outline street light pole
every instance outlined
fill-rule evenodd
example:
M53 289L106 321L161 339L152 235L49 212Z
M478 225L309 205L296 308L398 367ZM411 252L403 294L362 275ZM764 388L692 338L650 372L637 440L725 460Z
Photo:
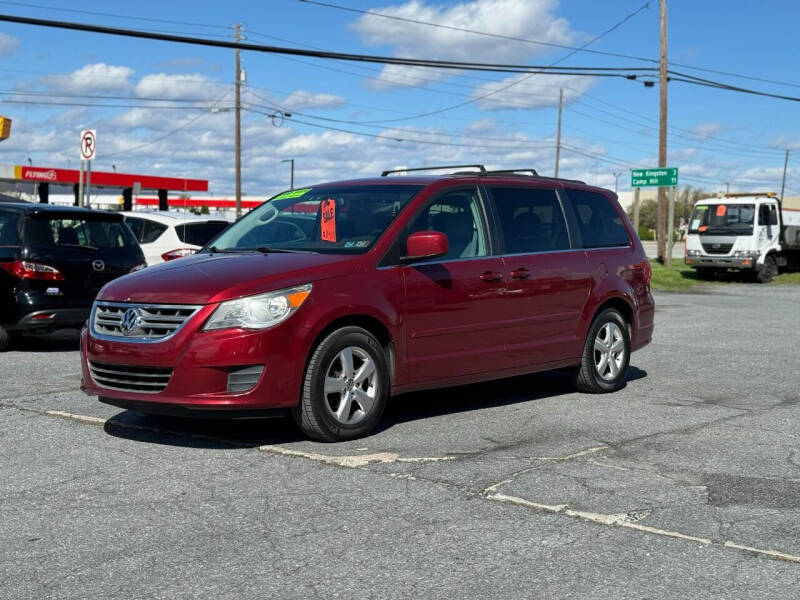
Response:
M658 167L664 169L667 165L667 0L660 0L660 97L659 120L659 144ZM666 197L666 188L658 187L658 217L657 221L658 241L657 252L659 260L664 264L666 257L666 235L668 212Z
M555 179L559 177L559 168L561 144L562 110L563 112L563 88L560 88L559 93L558 118L557 123L557 133L556 150L554 174Z
M293 158L291 159L285 159L281 161L282 163L289 162L291 163L290 180L290 189L293 190L294 188L294 160Z
M785 184L788 164L789 154L790 152L788 148L785 153L785 160L784 164L781 191L780 197L781 203L783 202L785 189Z
M236 216L237 220L242 215L241 164L241 79L240 48L235 49L235 193L236 197L235 202ZM236 42L240 42L242 38L241 33L241 25L236 23L235 28L234 38Z

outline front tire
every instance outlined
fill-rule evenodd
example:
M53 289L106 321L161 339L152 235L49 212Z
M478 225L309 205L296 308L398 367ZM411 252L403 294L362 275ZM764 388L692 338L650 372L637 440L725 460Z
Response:
M777 263L772 255L766 257L762 268L758 270L755 276L756 281L760 283L770 283L778 273Z
M604 393L616 391L622 388L625 384L630 357L631 348L628 324L620 312L614 309L606 309L597 316L589 329L584 347L581 364L572 371L572 382L578 390L587 393Z
M391 385L386 355L378 340L369 332L359 327L343 327L329 334L314 350L307 366L299 405L292 410L292 414L300 429L310 437L324 441L340 441L364 436L372 430L382 415L387 401Z

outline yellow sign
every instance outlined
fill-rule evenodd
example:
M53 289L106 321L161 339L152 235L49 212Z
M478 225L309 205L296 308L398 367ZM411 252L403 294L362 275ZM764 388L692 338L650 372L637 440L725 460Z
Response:
M4 140L10 137L12 120L6 117L0 116L0 141Z

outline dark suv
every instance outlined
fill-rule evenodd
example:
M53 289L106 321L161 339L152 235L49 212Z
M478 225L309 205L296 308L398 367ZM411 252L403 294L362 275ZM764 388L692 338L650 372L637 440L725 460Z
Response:
M144 259L141 249L120 215L108 212L30 203L16 203L0 202L0 350L6 349L12 336L22 331L40 332L63 328L81 328L89 315L93 300L101 287L113 279L144 267Z
M242 416L289 409L306 434L329 441L365 435L377 423L390 394L480 381L557 368L568 368L579 390L610 393L624 385L631 352L646 345L652 336L654 307L649 287L651 268L638 238L612 192L573 181L540 177L533 172L490 172L480 171L439 176L384 177L322 184L281 193L241 218L196 255L121 278L101 290L82 338L83 389L106 403L151 413Z

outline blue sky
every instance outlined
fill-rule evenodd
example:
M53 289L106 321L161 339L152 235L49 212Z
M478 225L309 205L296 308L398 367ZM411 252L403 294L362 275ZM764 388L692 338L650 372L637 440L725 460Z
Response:
M613 188L617 172L620 192L629 189L629 168L656 166L658 89L627 80L536 75L482 100L473 100L514 81L510 75L409 70L306 58L293 58L244 52L244 190L247 195L268 196L288 185L288 167L281 159L296 159L296 184L371 175L396 166L477 162L493 167L533 166L548 176L553 170L558 88L566 88L561 174ZM78 130L88 126L98 129L99 157L93 168L209 178L213 194L229 194L233 188L233 114L226 109L232 104L233 51L38 28L4 23L0 24L1 113L14 119L12 138L0 144L0 162L76 167ZM233 23L243 22L248 42L361 53L522 64L551 64L570 51L361 15L291 0L207 2L104 2L62 3L48 2L0 2L2 13L165 31L214 38L231 37ZM730 183L732 190L779 189L785 148L794 149L787 181L789 193L800 194L800 104L673 82L669 84L670 165L680 167L681 183L716 191ZM800 97L794 46L800 4L781 0L768 3L670 0L669 5L669 57L674 69L727 83ZM504 0L363 2L331 0L337 4L516 37L573 46L581 46L642 6L644 1ZM588 47L592 50L658 58L658 1L651 1L649 7ZM629 67L649 64L631 59L577 52L559 65ZM694 66L790 83L785 85L693 70ZM273 120L261 113L278 108L293 113L294 119ZM410 117L472 100L470 104L429 117ZM183 22L172 23L124 18L120 15Z

